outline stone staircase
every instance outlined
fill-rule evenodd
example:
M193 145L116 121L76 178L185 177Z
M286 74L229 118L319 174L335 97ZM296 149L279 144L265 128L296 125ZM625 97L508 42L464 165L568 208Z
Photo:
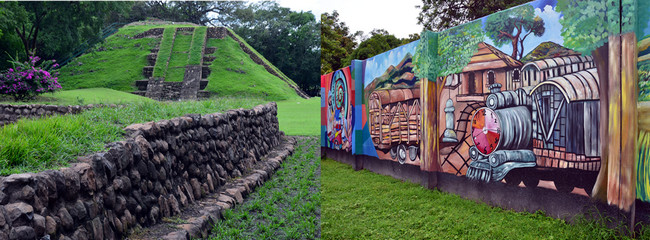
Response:
M161 101L170 100L193 100L211 97L210 92L204 90L208 83L207 77L210 73L209 66L199 65L190 65L185 67L184 77L182 82L173 82L167 81L163 78L153 78L153 71L156 61L159 49L155 47L147 57L147 61L149 65L143 68L143 75L145 79L136 81L135 85L137 90L132 93ZM194 28L185 27L176 29L176 34L181 31L185 32L190 31L194 31ZM202 44L205 45L207 38L207 33ZM215 58L209 58L207 62L211 62ZM205 46L203 50L202 56L205 54ZM206 58L202 57L201 64ZM212 48L212 53L215 51Z

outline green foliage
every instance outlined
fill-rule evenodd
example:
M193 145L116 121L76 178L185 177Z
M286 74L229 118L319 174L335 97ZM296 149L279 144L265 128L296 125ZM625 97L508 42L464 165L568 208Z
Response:
M376 29L371 32L372 37L363 41L359 44L358 48L354 49L350 55L346 57L342 64L344 66L350 65L352 60L357 59L366 59L379 54L400 46L407 43L397 38L393 35L388 33L386 30L380 29L378 30Z
M54 116L38 120L23 119L14 124L6 125L0 129L0 171L0 175L6 175L19 172L36 171L61 167L72 161L79 156L103 150L106 143L120 140L124 133L122 129L130 124L169 119L191 113L206 114L236 108L249 108L265 102L258 98L240 98L222 98L203 101L173 102L160 102L150 101L138 102L116 108L95 108L76 115Z
M498 1L490 0L475 0L471 1L447 0L422 0L422 5L418 6L421 10L417 18L419 24L423 26L425 30L436 31L441 31L451 27L458 26L466 22L483 17L496 12L529 2L531 0L502 0Z
M287 135L299 135L316 136L320 135L320 109L321 97L313 97L309 99L296 98L298 99L281 101L277 102L278 108L278 116L280 128Z
M127 2L101 2L97 1L87 2L64 2L34 1L30 2L0 2L0 8L4 12L11 13L10 20L0 24L4 34L14 35L9 38L13 40L17 38L21 46L9 45L13 48L4 49L12 53L21 52L28 56L31 52L46 59L51 59L63 57L69 54L71 50L86 40L98 41L98 34L104 25L104 21L110 14L120 14L125 10L124 6L132 4Z
M595 0L576 1L568 0L558 0L556 11L563 13L563 17L559 20L563 27L561 34L564 39L564 46L587 55L591 55L591 52L602 46L608 41L608 36L620 33L619 0L609 0L605 1Z
M637 4L636 9L636 33L637 39L641 39L644 35L645 37L644 30L648 27L648 23L650 22L650 1L636 1Z
M507 43L513 44L513 52L511 56L516 59L522 58L524 47L523 42L531 33L538 37L542 36L545 31L544 23L542 19L534 14L534 9L532 5L526 4L521 6L498 12L487 17L485 25L485 31L488 37L493 40L494 44L498 47L500 47Z
M17 102L9 101L6 99L0 99L0 104L11 104L15 105L34 104L59 105L75 105L98 104L124 104L134 102L149 102L154 100L144 97L115 90L104 88L89 88L87 89L64 90L37 96L36 99L28 102Z
M317 153L318 137L299 138L295 152L283 162L280 169L274 173L270 180L266 182L249 195L243 204L223 212L223 218L214 225L210 239L318 239L320 235L320 211L321 199L319 175L320 171L320 160Z
M175 36L176 28L166 27L163 32L163 36L161 41L159 47L153 73L153 77L166 77L166 73L168 65L168 61L170 61L170 57L172 53L172 48L174 44L174 40Z
M351 33L349 29L344 22L340 21L338 17L339 15L336 10L331 13L332 14L326 13L321 14L321 75L344 67L344 59L348 58L348 55L351 54L356 45L354 39L362 34L361 32Z
M478 43L483 42L485 37L482 28L480 19L439 33L425 31L422 35L421 43L416 50L416 54L414 58L414 62L416 66L416 74L421 78L427 77L430 81L438 77L443 77L452 74L459 73L469 62L471 58L478 49Z
M207 27L198 27L194 29L194 31L192 39L191 47L189 51L190 55L189 58L188 65L199 65L201 64L202 56L201 54L203 49L203 46L207 31Z
M211 73L208 77L209 82L205 90L214 92L221 96L239 95L256 96L271 100L283 100L295 98L297 95L293 89L288 86L286 82L271 74L262 66L252 61L248 54L242 51L238 43L230 37L226 37L222 39L208 39L207 46L217 48L215 53L212 55L217 57L210 65Z
M326 159L321 162L322 206L322 239L615 239L628 238L628 231L621 229L611 229L606 226L616 226L616 222L610 218L600 216L599 220L590 220L585 216L579 216L573 219L575 223L571 225L564 221L547 216L541 210L533 213L511 211L466 199L456 195L428 189L416 184L401 181L394 178L373 173L366 170L355 171L348 165ZM641 238L648 238L648 226L643 226Z

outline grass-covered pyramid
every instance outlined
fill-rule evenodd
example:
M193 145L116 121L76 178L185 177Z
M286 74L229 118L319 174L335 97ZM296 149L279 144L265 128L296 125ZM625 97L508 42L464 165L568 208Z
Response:
M306 97L294 82L280 71L228 28L211 28L193 25L179 25L145 22L138 22L127 25L85 54L72 61L61 69L60 80L64 90L87 88L108 88L150 97L159 100L200 98L215 95L221 96L242 95L261 97L272 100L292 99L301 96Z

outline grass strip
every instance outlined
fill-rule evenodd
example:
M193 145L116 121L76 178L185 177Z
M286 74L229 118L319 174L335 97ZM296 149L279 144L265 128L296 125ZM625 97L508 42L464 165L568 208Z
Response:
M36 100L21 102L14 102L12 98L0 98L0 104L25 105L34 104L57 105L76 105L99 104L126 104L136 102L153 102L154 100L144 97L111 89L103 88L90 88L86 89L80 89L59 91L52 93L47 93L36 97Z
M319 177L320 173L320 160L317 153L319 144L316 137L298 138L297 150L283 162L281 168L265 183L247 198L243 204L223 212L224 220L218 222L214 227L210 239L315 239L320 238L320 212L321 198Z
M174 36L177 28L168 27L163 30L163 37L159 46L159 50L157 55L156 62L153 73L153 77L165 77L167 68L168 61L170 58L171 53L174 42Z
M199 65L201 64L202 56L202 50L204 47L204 42L207 32L207 27L197 27L194 31L191 44L190 51L189 49L190 55L188 61L188 65Z
M277 102L278 108L278 115L280 127L286 135L320 136L320 107L321 101L319 97L313 97L309 99L304 99L300 98L296 99L281 101Z
M55 116L39 119L22 119L15 123L0 128L0 175L24 172L34 172L49 169L58 168L76 160L76 157L103 150L106 143L120 140L123 136L123 128L131 124L172 118L191 113L204 114L223 111L236 108L249 108L265 102L263 99L247 97L228 97L201 101L173 102L139 102L117 108L95 108L76 115Z
M386 176L373 173L366 170L355 171L348 165L327 159L322 162L322 221L323 239L505 239L626 239L627 230L620 230L621 223L618 229L606 228L607 224L617 225L611 219L603 218L597 221L587 220L583 217L578 216L575 224L569 224L562 220L552 218L539 211L534 214L510 211L465 199L455 195L427 189L419 185L402 181ZM644 225L639 238L650 239L650 228Z

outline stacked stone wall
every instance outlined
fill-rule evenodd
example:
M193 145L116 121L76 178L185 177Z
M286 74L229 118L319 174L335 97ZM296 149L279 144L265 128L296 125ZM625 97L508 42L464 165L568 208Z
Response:
M35 118L57 114L61 115L68 114L76 114L81 112L87 109L95 107L95 105L81 105L67 106L45 105L36 104L26 105L18 105L0 104L0 126L8 124L13 123L22 118Z
M37 173L16 174L0 178L0 239L33 239L47 236L51 239L120 239L127 236L128 230L138 225L144 227L154 224L163 218L178 214L182 207L192 203L212 192L216 191L230 179L239 177L259 161L266 161L262 157L280 143L282 133L278 130L277 107L274 102L247 110L241 109L205 115L192 114L168 120L131 125L125 128L127 140L107 144L107 151L79 158L79 162L65 168Z

